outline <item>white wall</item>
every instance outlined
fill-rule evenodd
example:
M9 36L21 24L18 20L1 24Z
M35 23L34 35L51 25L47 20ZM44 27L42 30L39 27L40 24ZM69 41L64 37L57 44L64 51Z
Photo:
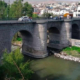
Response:
M80 6L78 6L77 11L78 12L73 12L73 17L78 17L79 19L80 15Z

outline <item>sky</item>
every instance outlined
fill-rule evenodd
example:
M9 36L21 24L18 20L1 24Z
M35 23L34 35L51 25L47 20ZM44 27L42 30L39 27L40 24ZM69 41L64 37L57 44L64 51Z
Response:
M24 2L28 1L26 2L33 3L37 3L46 2L59 1L80 1L78 0L23 0ZM10 0L10 4L11 3L16 0ZM9 0L4 0L5 2L9 2Z

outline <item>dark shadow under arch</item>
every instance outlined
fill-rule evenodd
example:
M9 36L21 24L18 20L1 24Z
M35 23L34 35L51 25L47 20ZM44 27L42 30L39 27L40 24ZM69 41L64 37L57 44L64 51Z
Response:
M56 27L52 27L48 29L49 33L53 33L60 34L60 32Z
M54 35L59 35L60 33L60 31L55 27L50 27L47 31L47 43L49 43Z
M32 34L29 32L25 30L20 30L22 31L19 31L21 35L22 38L29 37L27 38L32 38Z
M32 38L32 35L29 31L25 30L19 30L21 31L17 31L12 37L13 38L15 35L16 34L19 32L21 34L17 35L22 38L27 38L25 37ZM10 40L12 41L12 39Z
M73 24L72 27L72 36L71 34L72 38L73 39L80 39L79 36L79 26L77 24Z
M58 36L60 36L60 31L55 27L50 27L47 31L47 47L48 55L54 54L50 51L54 50L53 51L56 49L55 46L56 45L60 44L59 43L59 41L57 39Z

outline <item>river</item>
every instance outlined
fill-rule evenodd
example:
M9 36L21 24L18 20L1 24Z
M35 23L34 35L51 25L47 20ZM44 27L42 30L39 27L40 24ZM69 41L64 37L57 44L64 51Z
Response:
M80 63L72 61L70 61L58 58L54 57L54 55L50 55L52 56L49 56L43 59L35 59L25 56L25 59L30 59L31 61L31 68L34 72L34 73L31 80L80 80Z
M41 59L35 59L34 61L34 58L31 62L31 68L34 72L34 74L31 80L80 80L80 63L75 62L71 61L64 60L59 58L54 57L54 55L48 57L47 58Z

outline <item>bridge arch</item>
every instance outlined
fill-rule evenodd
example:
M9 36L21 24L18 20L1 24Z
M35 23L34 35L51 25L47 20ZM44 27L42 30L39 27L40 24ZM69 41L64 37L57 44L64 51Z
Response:
M16 35L15 34L19 32L20 34L17 36L21 35L20 36L22 39L22 46L19 47L22 47L22 52L23 54L26 50L28 52L29 47L32 47L33 43L32 45L33 41L33 37L31 33L29 31L25 30L19 30L17 31L12 35L14 36L11 36L11 40L12 42L12 38ZM11 44L12 44L12 43L11 42ZM27 48L28 48L28 49L27 50ZM11 50L12 50L12 49L11 48Z
M58 49L59 44L60 46L60 32L57 27L51 27L47 29L47 46L53 48L57 48Z
M72 24L72 32L71 30L72 33L71 38L74 39L80 39L79 36L79 32L80 34L79 30L79 26L76 24Z

